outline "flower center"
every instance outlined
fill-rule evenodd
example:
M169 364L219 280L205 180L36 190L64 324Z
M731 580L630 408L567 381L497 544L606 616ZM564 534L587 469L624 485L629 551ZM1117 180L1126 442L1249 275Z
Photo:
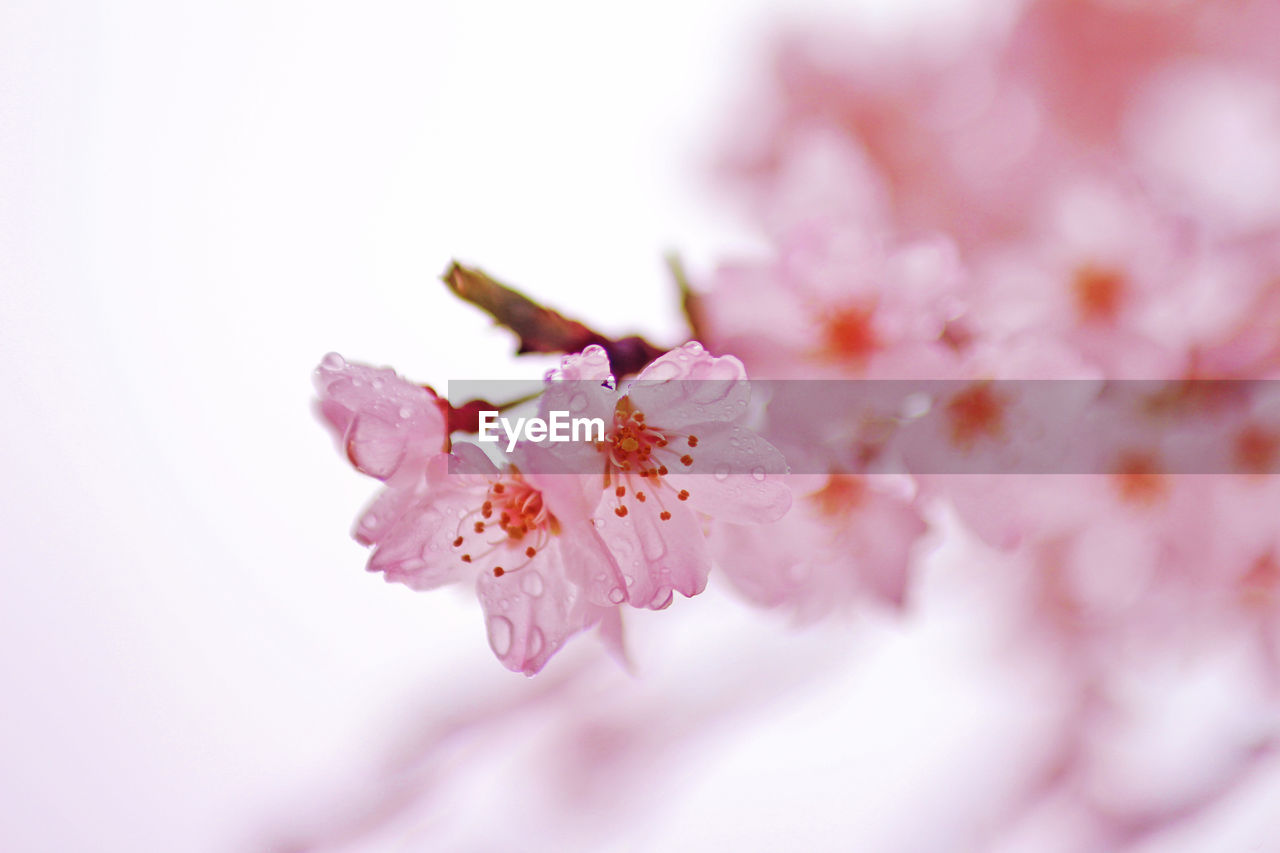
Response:
M867 361L880 345L873 323L874 307L860 304L843 307L821 316L819 322L822 338L822 352L831 360L859 365Z
M1117 318L1125 292L1126 286L1124 276L1115 270L1086 265L1077 270L1073 277L1071 285L1078 315L1084 322L1111 323Z
M834 519L846 518L865 501L867 488L863 479L859 476L834 474L830 476L825 486L811 496L812 502L824 516Z
M1150 506L1160 501L1168 492L1168 484L1155 458L1150 454L1143 452L1129 452L1122 455L1112 474L1114 485L1123 501L1138 506Z
M598 449L607 453L606 466L606 488L613 487L614 513L621 518L629 515L629 501L644 504L652 495L660 521L669 521L672 515L664 501L664 493L673 493L678 501L688 501L690 493L685 489L675 490L665 479L673 466L678 470L689 470L694 462L694 450L699 445L697 436L658 429L646 423L644 413L636 409L628 396L623 396L616 403L612 428Z
M1004 425L1004 400L994 392L989 383L979 383L965 389L947 403L945 409L949 422L953 446L969 450L981 436L996 439L1002 438Z
M490 484L481 506L463 516L459 521L453 545L454 549L461 552L460 559L466 563L491 559L495 563L505 559L508 565L494 564L490 570L497 577L524 568L559 530L558 522L545 505L542 494L516 472L504 475Z

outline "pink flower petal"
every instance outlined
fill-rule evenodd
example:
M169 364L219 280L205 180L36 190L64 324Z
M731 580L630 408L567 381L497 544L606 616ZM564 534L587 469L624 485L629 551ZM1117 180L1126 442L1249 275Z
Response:
M582 597L578 588L569 582L557 565L557 549L553 547L519 570L497 577L485 572L477 577L477 594L484 612L489 643L495 654L508 669L530 675L537 673L568 638L599 620L603 609L591 605Z
M313 374L320 398L319 409L340 440L349 459L358 470L379 479L389 478L409 456L422 459L443 450L446 432L444 415L434 395L422 387L408 382L389 369L349 363L331 352Z

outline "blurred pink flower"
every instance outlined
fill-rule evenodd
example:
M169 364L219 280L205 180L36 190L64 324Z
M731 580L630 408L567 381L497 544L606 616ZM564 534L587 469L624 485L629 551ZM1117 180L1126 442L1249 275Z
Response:
M913 547L928 529L914 503L877 486L877 479L842 474L823 477L790 475L788 479L797 498L790 512L779 521L753 527L720 522L714 526L710 544L718 565L735 588L755 604L791 611L797 622L806 623L834 613L846 612L855 604L869 599L896 609L902 607L906 600Z
M708 336L717 347L740 356L756 378L784 379L851 378L940 378L962 374L963 359L959 350L963 343L949 336L963 311L964 274L952 246L943 239L893 246L845 222L827 220L788 234L773 261L723 265L713 278L704 299L708 312Z

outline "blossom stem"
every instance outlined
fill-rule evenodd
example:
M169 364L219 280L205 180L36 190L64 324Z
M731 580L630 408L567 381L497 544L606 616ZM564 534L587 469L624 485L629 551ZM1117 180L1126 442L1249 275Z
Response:
M704 337L703 331L705 327L703 306L699 294L692 288L682 261L678 253L673 251L667 254L665 258L668 269L679 293L682 311L694 339L703 341Z
M454 261L442 276L444 282L456 296L484 310L500 324L515 333L519 340L517 354L536 353L576 353L593 344L601 346L606 352L617 376L634 374L666 351L637 336L612 339L533 301L521 293L499 282L478 269L465 267Z

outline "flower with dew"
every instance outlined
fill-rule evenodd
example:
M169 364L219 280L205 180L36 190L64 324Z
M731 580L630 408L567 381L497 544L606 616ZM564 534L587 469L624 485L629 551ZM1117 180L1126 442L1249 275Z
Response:
M569 637L617 611L591 601L586 594L588 579L601 575L618 577L616 562L592 524L578 476L523 472L516 464L500 470L473 444L457 444L453 453L436 455L428 465L419 494L400 520L379 539L368 568L383 572L386 578L422 590L474 578L492 649L507 668L529 674L537 673ZM537 448L520 448L516 459L531 459Z
M386 370L348 364L330 355L317 371L321 412L342 439L350 459L359 470L385 480L387 486L357 525L356 539L374 548L367 568L414 589L425 590L473 578L485 617L490 645L503 664L513 671L536 674L572 634L610 617L610 609L590 602L584 592L586 579L602 573L619 578L617 566L588 517L592 508L585 500L580 476L526 474L514 465L500 470L475 445L457 444L451 453L444 452L445 420L434 395ZM538 448L520 448L518 459L532 459Z
M428 458L444 450L447 437L446 417L440 401L432 391L403 379L390 369L350 363L335 353L329 353L313 373L319 399L317 409L341 443L345 455L357 470L388 483L388 488L359 520L353 536L364 545L373 543L377 531L394 523L402 515L418 484Z
M560 368L550 373L541 404L544 412L564 409L606 422L604 440L555 445L552 451L570 470L593 473L597 490L594 521L621 567L626 599L634 606L660 609L670 605L675 591L690 597L704 590L711 564L703 523L707 517L747 524L777 521L791 506L790 490L779 476L788 471L781 452L744 425L751 391L742 364L734 357L713 357L697 342L690 342L654 360L623 388L614 388L606 353L594 346L563 360Z

